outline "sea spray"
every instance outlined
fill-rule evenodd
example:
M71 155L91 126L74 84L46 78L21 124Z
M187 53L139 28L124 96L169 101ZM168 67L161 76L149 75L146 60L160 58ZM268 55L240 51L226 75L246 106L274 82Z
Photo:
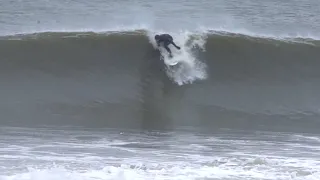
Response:
M206 36L201 34L196 35L189 32L182 32L178 33L168 33L173 37L174 41L177 45L181 47L180 51L171 45L169 45L170 50L171 49L173 57L171 59L166 52L160 50L162 58L160 56L159 59L163 59L167 67L166 72L169 78L179 85L183 85L185 84L192 83L196 80L202 80L207 78L206 67L204 63L199 60L194 52L194 49L199 49L205 51L204 46L206 42ZM149 33L149 39L152 44L157 50L158 48L154 39L154 35L158 33ZM175 62L177 62L176 66L171 64Z

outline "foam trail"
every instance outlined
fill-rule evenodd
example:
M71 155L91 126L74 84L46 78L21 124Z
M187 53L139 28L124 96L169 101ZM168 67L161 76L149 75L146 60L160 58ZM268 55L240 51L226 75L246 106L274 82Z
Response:
M206 65L198 59L196 55L193 51L195 49L199 49L203 51L206 49L204 47L206 42L204 34L195 35L189 32L182 32L178 33L170 33L173 37L176 44L182 48L178 50L171 45L169 47L174 55L170 59L166 50L160 49L161 54L164 58L164 62L167 66L166 74L178 85L182 85L194 82L196 80L203 80L207 78ZM148 36L151 43L153 47L157 49L156 44L154 37L155 33L149 33ZM178 64L173 66L169 66L174 62L178 62Z

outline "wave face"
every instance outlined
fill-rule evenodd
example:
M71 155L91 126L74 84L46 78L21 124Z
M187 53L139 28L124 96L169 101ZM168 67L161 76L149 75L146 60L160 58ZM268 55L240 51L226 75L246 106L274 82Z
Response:
M140 31L99 33L87 32L52 32L1 37L0 44L1 63L0 79L0 90L2 122L33 124L61 124L121 126L157 128L185 125L213 127L247 127L250 120L250 126L273 125L298 129L303 125L309 129L318 125L320 98L320 76L319 67L320 48L318 40L302 39L279 40L262 37L253 37L237 34L218 32L196 33L176 33L172 34L176 43L182 47L181 52L172 48L175 55L173 59L181 62L174 67L166 64L169 59L160 60L160 53L155 47L153 39L154 33L142 30Z

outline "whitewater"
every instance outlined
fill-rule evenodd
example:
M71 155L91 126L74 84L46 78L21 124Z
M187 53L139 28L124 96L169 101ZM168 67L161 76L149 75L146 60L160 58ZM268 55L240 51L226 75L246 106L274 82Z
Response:
M1 159L1 179L19 180L62 179L82 180L103 179L205 179L279 179L314 180L320 177L319 161L317 159L319 151L319 138L306 134L302 136L284 133L275 135L267 132L251 132L220 130L211 135L201 133L191 134L184 130L173 132L147 132L141 133L132 131L126 132L110 129L94 129L64 128L59 130L52 128L38 128L36 133L32 129L22 128L1 128L1 144L8 145L1 150L7 152ZM269 151L271 147L273 151ZM307 150L307 154L303 155Z

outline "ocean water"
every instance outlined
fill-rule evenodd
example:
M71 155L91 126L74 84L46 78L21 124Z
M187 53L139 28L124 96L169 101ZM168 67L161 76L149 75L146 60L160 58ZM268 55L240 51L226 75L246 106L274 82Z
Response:
M157 179L266 180L320 180L320 118L320 75L319 71L320 43L320 2L312 0L298 1L261 0L229 1L213 0L190 1L180 0L149 1L137 0L108 1L94 0L90 1L74 0L36 0L32 1L0 1L0 8L0 179L6 180L62 180ZM170 59L155 46L154 34L170 33L181 50L171 47L174 57ZM169 65L171 60L180 62L174 66Z
M212 133L193 133L188 130L181 130L173 132L162 132L150 131L140 132L109 129L96 129L62 128L57 129L52 128L38 128L36 132L32 129L20 128L1 128L1 145L5 146L1 150L2 155L0 165L2 179L24 180L29 179L73 179L77 180L106 179L224 179L228 180L241 179L301 179L314 180L320 177L319 147L320 143L320 137L308 134L276 133L257 131L253 132L229 130L217 130Z

